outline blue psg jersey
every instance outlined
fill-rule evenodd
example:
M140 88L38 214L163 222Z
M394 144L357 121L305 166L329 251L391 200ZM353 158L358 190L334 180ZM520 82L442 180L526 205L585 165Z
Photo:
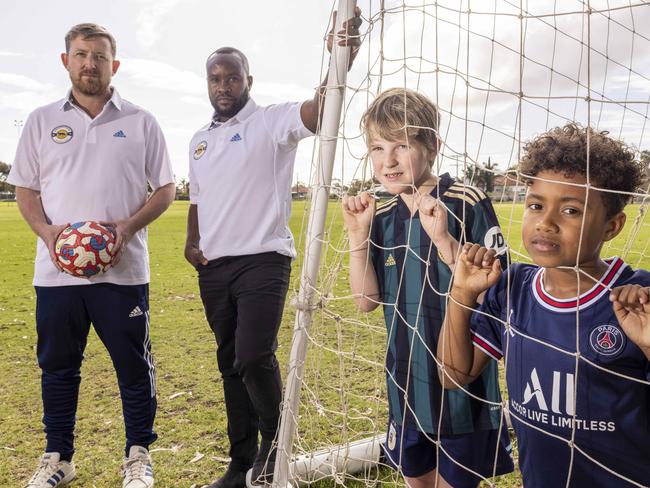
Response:
M650 486L650 363L639 348L626 337L615 316L609 297L610 288L630 284L650 286L650 273L642 270L634 271L619 258L608 259L609 268L599 283L576 299L555 299L544 290L544 268L520 264L513 265L487 293L479 312L472 314L473 344L495 359L505 358L508 407L518 440L520 468L526 488L567 486L574 487L604 488L636 486L625 480L632 480L639 486Z
M451 278L451 269L438 257L438 252L420 223L419 214L413 215L400 197L396 196L378 207L372 227L370 252L373 266L377 276L387 330L387 344L386 365L388 398L391 417L399 424L425 432L451 435L498 428L501 420L500 396L496 362L492 362L483 374L466 389L473 395L486 401L475 400L463 390L444 390L440 384L435 356ZM476 242L505 252L505 246L495 213L489 199L480 190L456 183L448 174L443 174L431 195L442 200L448 209L448 230L459 242Z

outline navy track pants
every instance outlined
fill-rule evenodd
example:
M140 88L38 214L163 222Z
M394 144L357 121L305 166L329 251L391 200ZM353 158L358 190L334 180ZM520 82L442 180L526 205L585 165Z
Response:
M37 296L36 319L38 338L37 355L42 374L43 421L47 440L46 452L60 452L62 459L71 459L74 452L74 433L78 396L81 379L80 369L91 323L108 351L116 372L122 403L126 436L126 453L135 444L146 448L158 438L153 430L156 407L155 373L149 336L148 284L128 286L105 283L87 285L52 287L35 287Z

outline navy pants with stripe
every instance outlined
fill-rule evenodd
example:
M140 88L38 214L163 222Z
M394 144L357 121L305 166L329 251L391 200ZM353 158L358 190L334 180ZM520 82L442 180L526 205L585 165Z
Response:
M260 254L219 258L198 266L200 291L207 319L214 333L217 343L217 363L222 376L228 424L231 464L234 469L243 471L252 466L258 447L258 431L264 439L272 441L277 432L282 394L281 376L275 353L277 346L277 335L281 322L285 299L289 284L291 259L274 252Z
M71 459L74 452L74 433L78 396L81 379L80 369L91 323L108 351L116 372L122 403L126 435L126 453L134 445L148 447L157 437L152 428L157 406L155 394L155 375L149 337L148 284L130 286L100 283L89 285L53 287L35 287L37 296L36 319L38 337L37 352L38 362L42 372L43 421L47 440L46 452L60 452L62 459Z

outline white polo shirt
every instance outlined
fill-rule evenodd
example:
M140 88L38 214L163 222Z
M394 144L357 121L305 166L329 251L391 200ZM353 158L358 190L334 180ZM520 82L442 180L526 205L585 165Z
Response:
M70 101L70 94L64 99L37 109L28 117L19 142L14 163L7 181L13 185L39 191L46 216L54 224L72 223L83 220L112 221L128 218L138 211L147 201L147 182L155 189L173 182L173 174L163 135L154 117L149 113L120 97L114 88L113 94L99 115L93 119L80 108ZM35 286L82 285L103 282L125 285L149 283L149 262L147 246L147 228L137 232L130 241L119 264L102 275L88 279L76 278L57 270L51 262L45 243L38 237L34 279Z
M197 206L201 249L208 260L226 256L248 255L274 251L295 259L296 251L288 223L291 210L291 185L296 149L300 140L313 134L304 125L300 116L301 103L287 103L259 108L251 98L236 116L221 124L211 123L199 130L191 140L189 153L190 171L190 201Z

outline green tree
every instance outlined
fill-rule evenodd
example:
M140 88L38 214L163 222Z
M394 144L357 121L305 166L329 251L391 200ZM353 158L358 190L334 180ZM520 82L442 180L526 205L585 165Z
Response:
M4 182L6 179L10 171L11 167L11 165L7 163L0 161L0 181Z
M649 183L650 181L650 150L643 150L640 155L640 159L644 164L646 175Z
M480 188L489 193L494 191L495 170L496 171L498 167L497 163L492 163L490 157L486 163L473 165L468 166L465 172L465 180L469 182L470 184Z
M349 192L349 187L341 182L341 180L335 177L332 181L330 192L330 199L338 199Z
M374 184L374 180L371 178L367 180L362 180L356 179L352 180L348 188L348 195L356 195L363 191L369 190Z
M189 182L186 178L182 178L176 185L176 191L175 200L189 200Z
M0 161L0 193L4 194L0 198L1 199L6 199L6 193L14 194L15 190L14 186L6 182L8 176L11 169L11 165L7 163Z
M485 185L485 191L489 194L493 192L494 190L495 171L497 170L498 164L492 163L490 158L488 158L488 162L484 164L483 169L483 178Z

